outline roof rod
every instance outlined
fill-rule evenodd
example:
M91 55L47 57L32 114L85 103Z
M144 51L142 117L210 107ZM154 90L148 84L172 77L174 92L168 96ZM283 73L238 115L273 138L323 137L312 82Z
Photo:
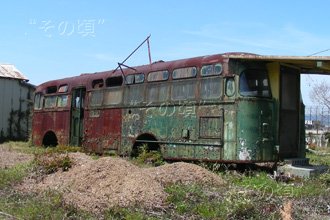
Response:
M149 39L151 35L149 35L134 51L122 62L120 64L118 63L119 64L117 68L112 72L114 73L119 67L120 69L120 65L123 65L126 60L127 62L127 58L128 59L142 46L147 40L148 45L149 57L150 65L151 63L150 48L149 43Z

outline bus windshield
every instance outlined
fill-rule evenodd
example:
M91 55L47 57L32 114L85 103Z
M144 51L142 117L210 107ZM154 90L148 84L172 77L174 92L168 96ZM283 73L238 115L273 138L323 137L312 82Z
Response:
M254 97L258 97L271 98L271 93L268 80L268 75L267 71L263 70L252 69L248 70L244 70L240 76L239 89L240 94L243 96Z

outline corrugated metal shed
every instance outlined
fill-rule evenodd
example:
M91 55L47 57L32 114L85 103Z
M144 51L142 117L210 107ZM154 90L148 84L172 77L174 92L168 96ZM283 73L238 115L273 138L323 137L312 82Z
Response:
M28 82L28 78L26 78L14 65L10 64L8 64L0 63L0 78L11 78L16 79L27 80Z

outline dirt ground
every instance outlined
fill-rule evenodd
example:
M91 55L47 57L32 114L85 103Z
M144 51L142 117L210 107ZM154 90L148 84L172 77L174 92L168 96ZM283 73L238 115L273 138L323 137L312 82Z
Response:
M3 168L10 168L22 162L27 161L33 160L34 156L32 155L31 155L20 153L8 147L4 147L0 145L0 167Z
M73 165L67 172L59 171L55 173L38 178L31 176L24 181L17 189L26 192L38 190L58 190L63 192L65 202L83 210L98 213L107 208L114 207L123 207L138 204L150 207L162 207L166 205L165 201L168 195L164 192L164 188L170 184L179 183L189 185L197 182L204 183L208 183L216 185L222 185L226 182L213 173L199 166L192 164L180 162L165 165L153 168L141 168L122 158L103 157L95 161L90 157L82 153L68 153ZM33 155L27 155L10 150L9 148L0 146L0 167L10 167L23 161L33 159Z

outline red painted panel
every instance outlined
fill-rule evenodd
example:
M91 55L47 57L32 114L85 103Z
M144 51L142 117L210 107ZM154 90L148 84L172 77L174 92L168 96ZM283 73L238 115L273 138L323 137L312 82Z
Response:
M98 153L103 153L108 150L117 150L120 148L121 130L121 123L122 109L107 109L105 110L90 110L85 112L84 136L83 141L83 146L85 146L86 150L91 151Z

